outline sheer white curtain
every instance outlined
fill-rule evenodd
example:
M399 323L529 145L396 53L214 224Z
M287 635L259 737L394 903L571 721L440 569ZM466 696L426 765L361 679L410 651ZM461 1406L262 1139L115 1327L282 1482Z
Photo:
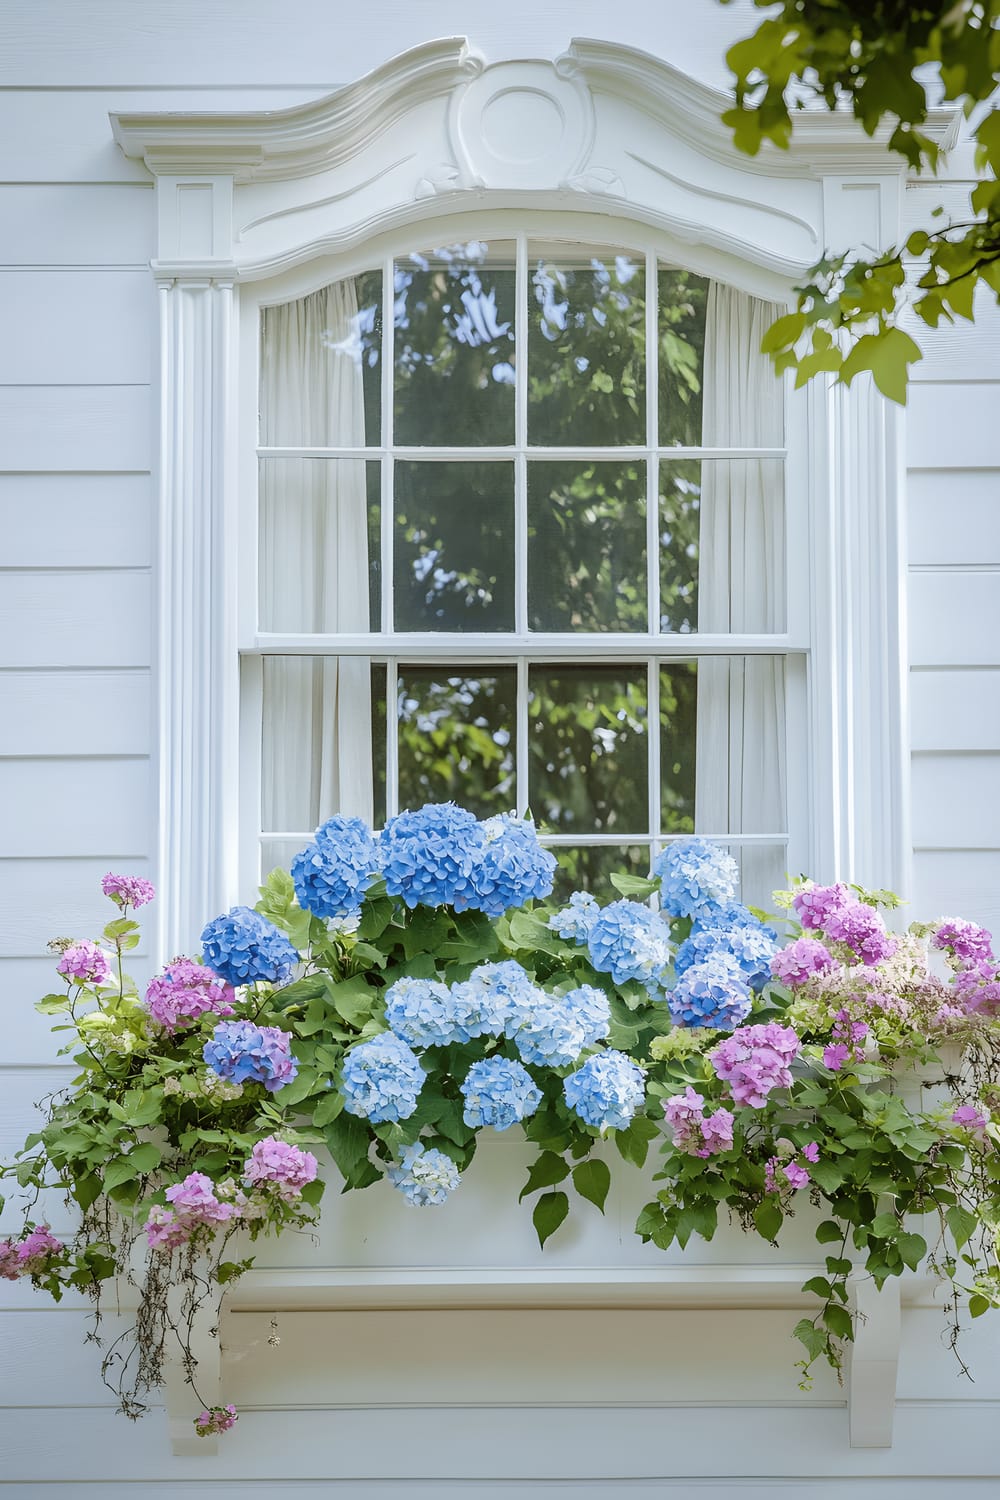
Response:
M263 629L306 633L369 630L366 464L359 460L278 458L263 462L260 483L260 616ZM308 831L336 811L373 819L370 665L366 659L301 657L265 660L262 756L262 809L264 830ZM342 281L292 303L265 309L262 326L261 438L265 444L287 446L359 446L365 443L363 390L354 281Z
M701 659L698 669L696 827L703 832L772 833L785 830L785 694L783 664L779 658ZM783 470L779 460L705 460L702 465L698 625L701 632L770 632L785 628ZM775 447L783 445L783 391L768 358L759 352L762 334L783 309L728 286L712 283L708 293L704 371L703 445L717 447ZM747 899L764 902L775 884L784 881L784 851L751 846L742 852L743 889Z

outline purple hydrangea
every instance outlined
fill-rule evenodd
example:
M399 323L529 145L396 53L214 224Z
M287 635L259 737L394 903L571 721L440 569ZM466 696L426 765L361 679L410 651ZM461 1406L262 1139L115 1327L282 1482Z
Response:
M156 896L155 888L149 880L139 877L109 873L102 878L102 891L120 907L130 906L134 908L139 908L152 901Z
M490 1126L501 1132L535 1113L542 1098L541 1091L521 1063L494 1054L473 1063L459 1088L465 1101L463 1116L466 1125L475 1128Z
M444 983L423 978L403 977L392 984L385 992L385 1020L390 1030L411 1046L421 1048L444 1045L458 1039L454 1019L451 993Z
M955 975L952 984L952 989L961 1010L967 1014L978 1013L988 1016L1000 1015L1000 966L995 959L978 958L962 964Z
M771 962L771 970L773 977L792 988L796 988L804 983L814 975L832 971L840 966L823 943L814 938L802 937L788 944L773 955Z
M664 1102L665 1120L671 1132L674 1146L680 1152L702 1158L706 1158L723 1151L732 1149L734 1118L730 1111L721 1107L706 1117L704 1113L704 1097L688 1085L683 1095L676 1095Z
M68 979L80 985L102 986L110 979L111 971L108 955L97 943L87 940L81 940L70 944L63 952L56 966L58 972Z
M867 965L872 966L895 953L897 941L888 934L880 914L869 905L859 902L855 902L829 914L824 931L830 939L844 943Z
M698 962L690 966L677 980L673 990L667 996L671 1017L677 1025L691 1027L708 1027L732 1031L749 1013L753 1003L748 980L737 958L721 949L714 949Z
M420 1207L442 1204L460 1183L460 1175L452 1158L438 1149L425 1147L419 1142L404 1149L399 1165L390 1167L386 1173L395 1188L402 1193L409 1204Z
M245 906L237 906L207 924L201 935L205 963L232 986L239 986L263 982L278 985L288 982L299 959L299 955L286 936L261 914Z
M953 958L963 961L993 958L991 932L976 924L962 919L948 918L942 920L931 939L932 946L949 953Z
M475 874L486 840L482 827L473 814L451 803L425 805L417 811L405 811L388 820L378 839L378 854L389 895L402 897L408 907L451 905L460 910L477 905Z
M235 992L221 977L205 966L191 959L179 958L166 965L162 973L152 979L146 991L145 1004L151 1018L171 1034L208 1013L230 1018L234 1013Z
M274 1093L292 1081L297 1075L297 1063L290 1051L292 1036L279 1028L270 1026L261 1027L248 1019L221 1022L203 1048L203 1059L219 1077L236 1084L261 1082L268 1092Z
M690 837L669 842L654 861L654 873L660 880L660 898L663 909L671 916L698 919L706 909L732 900L738 888L739 874L735 860L720 847L701 837Z
M538 842L534 824L528 820L507 815L486 820L481 826L486 842L473 869L475 905L489 916L498 917L511 908L521 907L530 899L543 899L551 893L557 864L554 856Z
M663 918L645 906L629 900L619 900L602 909L590 927L587 943L592 963L599 972L610 973L616 985L637 979L652 995L663 989L673 954L669 928Z
M420 1091L427 1076L416 1055L406 1043L391 1032L384 1032L351 1048L344 1057L341 1088L348 1112L376 1123L405 1120L415 1112Z
M808 883L798 890L793 897L792 905L803 927L807 929L827 931L829 921L855 901L846 885L839 883L829 886L821 886Z
M740 1028L707 1055L717 1077L728 1084L735 1104L761 1108L774 1088L791 1086L790 1064L799 1054L801 1043L794 1030L773 1022Z
M602 1132L608 1129L625 1129L642 1106L645 1098L644 1076L638 1066L627 1055L615 1050L607 1050L594 1055L564 1080L563 1090L567 1105L586 1123Z
M290 869L300 907L323 919L354 915L360 910L365 893L375 877L378 867L376 846L369 829L361 819L338 816L329 819L317 830L313 842L295 856Z

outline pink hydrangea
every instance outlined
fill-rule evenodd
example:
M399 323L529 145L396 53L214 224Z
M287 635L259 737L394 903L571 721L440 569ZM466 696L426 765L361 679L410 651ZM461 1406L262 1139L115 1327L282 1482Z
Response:
M786 1164L781 1169L792 1188L796 1190L804 1187L811 1181L808 1171L793 1161Z
M313 1154L272 1136L257 1142L245 1166L243 1180L252 1187L263 1183L273 1183L284 1198L298 1198L304 1186L316 1179L318 1167L317 1160Z
M979 1110L973 1106L959 1106L952 1114L951 1119L953 1123L980 1135L984 1134L988 1123L986 1116Z
M790 1086L792 1080L789 1065L799 1053L801 1044L795 1030L771 1022L739 1028L707 1055L717 1077L729 1085L735 1104L761 1108L774 1088Z
M80 984L101 985L107 982L111 974L111 968L107 954L97 943L87 940L81 940L70 944L63 953L56 967L63 976Z
M803 928L827 931L829 923L833 917L852 902L853 898L845 885L839 883L829 886L806 885L795 893L792 904Z
M789 944L774 955L771 960L771 974L781 982L793 988L802 984L814 975L835 970L838 966L837 961L823 943L814 938L802 937Z
M823 1051L823 1064L832 1071L839 1071L851 1056L851 1048L842 1043L833 1043L825 1047Z
M896 952L897 941L888 934L883 920L877 911L866 903L857 902L832 915L826 931L828 936L844 943L853 950L866 965L875 965Z
M730 1111L720 1107L709 1117L705 1117L703 1108L705 1101L703 1096L687 1085L684 1095L676 1095L664 1102L665 1119L671 1130L674 1146L680 1151L703 1159L732 1148L734 1118Z
M992 958L992 934L984 928L974 923L958 918L948 918L943 920L931 937L932 947L942 950L963 961Z
M203 1410L194 1420L195 1432L200 1436L207 1436L228 1431L233 1427L238 1419L238 1415L234 1406L230 1404L225 1406L216 1406Z
M63 1242L52 1234L45 1224L33 1228L21 1242L14 1242L8 1239L0 1242L0 1275L3 1279L14 1280L21 1276L37 1275L44 1272L51 1257L62 1252L65 1248Z
M988 1016L1000 1014L1000 971L995 960L981 957L963 964L955 975L952 985L953 994L966 1014L980 1012Z
M146 991L145 1002L151 1018L171 1034L208 1013L223 1017L234 1016L235 991L211 969L191 959L177 958L170 962L161 973L152 979Z
M152 901L155 897L155 888L149 881L139 877L109 873L102 878L102 891L121 907L130 906L138 908Z
M222 1202L216 1197L213 1182L204 1173L192 1172L183 1181L168 1188L165 1195L171 1207L153 1206L149 1212L146 1224L147 1241L151 1248L171 1249L188 1242L199 1229L206 1227L213 1230L239 1213L235 1204Z

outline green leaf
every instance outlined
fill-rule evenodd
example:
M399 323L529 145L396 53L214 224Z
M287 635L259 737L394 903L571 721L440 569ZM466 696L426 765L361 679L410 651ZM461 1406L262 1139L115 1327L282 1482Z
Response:
M328 988L328 998L339 1016L350 1026L360 1028L372 1015L376 1004L377 996L363 976L357 976L332 985Z
M820 1188L829 1193L835 1192L843 1183L849 1174L849 1166L838 1160L826 1157L815 1163L811 1163L809 1167L810 1174Z
M766 1201L758 1205L754 1213L754 1221L757 1229L761 1236L770 1242L774 1242L783 1222L783 1213L777 1203Z
M358 1117L344 1112L326 1127L323 1133L330 1153L348 1186L354 1187L362 1185L361 1179L367 1175L364 1170L369 1165L368 1156L370 1137L367 1126ZM380 1175L377 1171L374 1181Z
M575 1189L583 1197L594 1204L603 1213L605 1204L611 1181L610 1169L603 1160L592 1158L580 1163L573 1169L572 1178Z
M661 1134L659 1127L655 1123L644 1116L637 1116L626 1130L614 1131L613 1135L617 1149L624 1160L641 1168L645 1163L650 1142Z
M128 1157L114 1159L106 1165L103 1172L103 1190L107 1193L127 1182L134 1180L138 1174L138 1169Z
M976 1318L981 1316L985 1313L990 1310L991 1304L987 1298L979 1294L975 1294L970 1297L969 1304L969 1313L972 1318Z
M325 1190L325 1183L319 1179L315 1179L302 1188L301 1193L302 1200L311 1206L317 1206L321 1200Z
M536 1204L532 1216L533 1223L539 1239L540 1246L544 1248L546 1241L562 1223L568 1215L569 1207L568 1196L563 1192L551 1192L543 1195Z
M569 1164L560 1156L551 1150L543 1150L530 1166L527 1182L519 1195L519 1201L523 1201L525 1196L543 1187L550 1187L564 1180L570 1171Z
M803 1318L798 1322L793 1330L793 1336L804 1345L811 1359L815 1359L825 1354L827 1350L827 1337L823 1330L815 1326L811 1319Z
M802 1291L812 1293L824 1300L831 1298L833 1290L830 1282L825 1277L817 1276L808 1280L802 1287Z
M318 1100L312 1111L312 1124L318 1128L328 1125L338 1118L344 1108L344 1097L338 1088L332 1088Z
M832 1220L824 1220L816 1227L815 1237L819 1244L839 1242L843 1237L843 1228Z
M162 1156L161 1148L151 1143L144 1143L131 1150L126 1159L135 1166L138 1175L145 1175L154 1170L159 1166Z
M88 1173L73 1180L72 1196L82 1210L85 1211L95 1202L102 1192L102 1181L95 1173Z
M838 1338L850 1341L853 1337L853 1320L848 1310L834 1302L826 1306L822 1313L823 1322L832 1335Z
M909 1269L916 1270L927 1252L927 1244L924 1238L916 1233L903 1233L898 1236L896 1244L899 1253L904 1263Z
M959 1205L954 1205L946 1210L946 1220L956 1244L956 1248L960 1249L969 1241L979 1222L976 1215Z
M660 884L659 880L640 877L623 872L609 875L610 882L619 893L626 898L638 901L645 901L659 889Z
M877 387L882 394L901 405L905 405L908 376L908 366L922 358L921 350L912 338L900 328L888 327L876 334L862 335L843 362L841 376L845 384L850 384L856 375L869 369Z
M765 332L761 341L761 353L773 353L795 344L806 327L806 315L800 311L779 317Z

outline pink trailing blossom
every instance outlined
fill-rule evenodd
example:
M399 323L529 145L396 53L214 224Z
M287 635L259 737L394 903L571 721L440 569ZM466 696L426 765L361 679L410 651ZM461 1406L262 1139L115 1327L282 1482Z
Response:
M951 1122L962 1127L981 1137L985 1135L988 1119L980 1110L973 1106L964 1105L956 1108L951 1117Z
M138 908L152 901L156 896L155 888L149 881L139 877L109 873L102 878L102 891L121 907L131 906Z
M771 959L771 972L775 978L793 988L799 986L814 975L835 970L838 966L837 961L823 943L814 938L801 937L778 951Z
M806 885L795 893L792 904L803 927L809 929L829 931L829 925L838 913L854 901L847 887L841 883L830 886Z
M146 991L145 1002L151 1018L171 1034L209 1013L222 1017L234 1016L235 990L211 969L189 958L176 958L166 965L162 973L152 979Z
M704 1097L687 1085L684 1095L675 1095L664 1103L664 1115L672 1133L674 1147L680 1151L703 1159L732 1148L734 1119L731 1112L721 1107L706 1119L703 1111Z
M213 1230L238 1214L238 1207L231 1203L223 1203L216 1197L213 1182L204 1173L192 1172L183 1181L168 1188L165 1195L171 1207L155 1205L150 1209L145 1225L149 1247L169 1250L188 1242L196 1232L203 1228Z
M964 963L957 972L952 983L952 990L955 998L966 1014L979 1013L989 1016L1000 1014L1000 970L996 960L981 957Z
M239 1418L234 1405L216 1406L203 1410L194 1420L195 1432L200 1436L207 1436L225 1432L231 1429Z
M830 925L826 930L828 936L844 943L853 950L866 965L874 965L893 954L897 948L896 940L888 934L883 920L877 910L864 903L858 902L850 905L832 917Z
M318 1167L317 1158L311 1153L271 1136L257 1142L245 1166L243 1180L249 1185L274 1184L283 1198L290 1199L300 1197L302 1189L316 1178Z
M823 1051L823 1065L832 1071L839 1071L852 1055L851 1049L843 1043L833 1043L825 1047Z
M761 1108L774 1088L791 1086L792 1078L788 1065L799 1055L801 1043L795 1031L772 1022L739 1028L707 1055L717 1077L729 1084L735 1104Z
M945 918L931 936L931 945L937 949L946 951L954 958L963 961L993 958L992 933L977 924L958 918Z
M51 1233L47 1224L34 1227L22 1241L14 1242L9 1239L0 1242L0 1277L13 1281L22 1276L40 1275L47 1269L49 1260L66 1249L63 1243Z
M107 954L98 944L88 940L81 940L70 944L65 950L56 966L59 973L78 984L101 985L107 982L111 974L111 968Z

